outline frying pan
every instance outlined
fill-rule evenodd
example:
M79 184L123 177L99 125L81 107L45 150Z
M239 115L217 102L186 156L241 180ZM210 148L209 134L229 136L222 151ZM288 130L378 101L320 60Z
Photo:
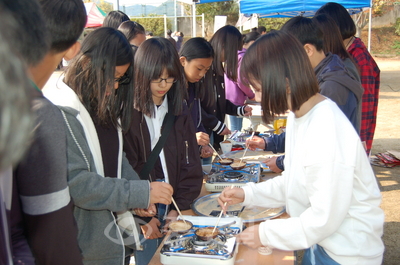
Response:
M218 228L213 233L214 227L209 226L207 227L200 228L195 231L196 236L201 240L204 241L208 241L215 238L220 233Z
M223 160L227 160L226 162L224 161L221 162L221 160L215 161L218 163L222 165L229 165L233 163L234 161L234 159L230 158L223 158Z
M236 161L230 164L230 167L234 170L240 170L246 167L247 165L247 163L246 162L242 160L243 161L238 161L238 162ZM239 164L239 166L234 165L236 164Z
M181 220L177 220L172 222L169 224L169 229L173 232L175 232L179 234L184 234L188 232L193 226L193 223L189 221L185 220L186 221ZM185 227L185 221L186 223L186 229L182 228Z

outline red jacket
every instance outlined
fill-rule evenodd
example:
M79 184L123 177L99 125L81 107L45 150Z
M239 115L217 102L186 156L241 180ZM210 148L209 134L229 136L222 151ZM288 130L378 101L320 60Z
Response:
M358 66L360 71L361 83L364 89L364 93L362 99L362 112L360 136L361 141L366 141L367 149L367 153L369 154L372 144L376 123L379 94L380 78L380 70L376 63L361 40L362 39L356 38L355 39L348 49L348 51L353 57Z

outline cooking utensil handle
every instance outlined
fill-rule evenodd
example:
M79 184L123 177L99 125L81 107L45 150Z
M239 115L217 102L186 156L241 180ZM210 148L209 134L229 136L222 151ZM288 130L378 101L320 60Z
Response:
M248 145L246 145L246 148L240 160L241 163L248 149ZM250 139L251 140L252 140L255 132L253 131L251 136Z
M216 224L212 232L212 234L214 233L220 221L221 217L223 213L223 209L222 209L219 216ZM233 189L234 185L235 184L232 184L230 189ZM224 208L227 204L227 203L226 201L224 204Z
M220 159L221 161L222 159L220 155L219 155L217 151L216 151L211 143L209 143L209 145L212 149L217 155Z
M186 222L180 210L175 201L173 197L171 197L173 203L177 211L178 211L179 215L185 224L186 224Z

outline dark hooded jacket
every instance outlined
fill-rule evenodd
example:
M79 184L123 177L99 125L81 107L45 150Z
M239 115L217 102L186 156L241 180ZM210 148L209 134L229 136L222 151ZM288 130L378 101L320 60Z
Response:
M352 74L349 73L342 60L337 55L329 53L318 65L314 70L317 78L320 89L320 93L334 101L350 121L358 133L360 132L361 112L361 107L362 97L364 90L360 82L355 79Z

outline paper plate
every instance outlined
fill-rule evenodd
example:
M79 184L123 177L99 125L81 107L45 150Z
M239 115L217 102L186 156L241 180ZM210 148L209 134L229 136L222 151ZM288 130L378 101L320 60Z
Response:
M277 217L285 212L285 207L272 208L258 207L254 207L250 208L242 206L241 204L233 205L228 207L227 216L237 216L242 218L244 222L258 222ZM195 200L192 206L193 211L198 215L203 216L210 216L215 217L220 214L221 208L218 203L218 198L221 193L214 193L199 198Z

